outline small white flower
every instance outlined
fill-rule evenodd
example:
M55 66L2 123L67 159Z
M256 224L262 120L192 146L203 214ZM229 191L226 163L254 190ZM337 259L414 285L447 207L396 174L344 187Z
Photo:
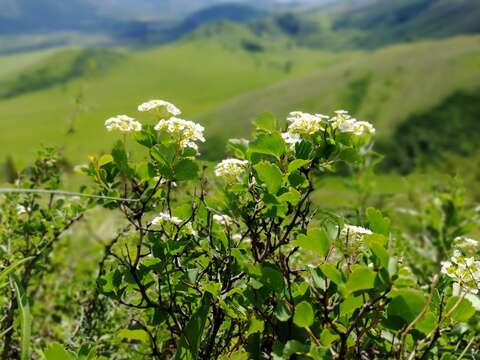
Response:
M169 102L162 100L151 100L138 106L138 111L143 112L156 112L162 115L168 114L171 116L177 116L181 114L181 111L173 104Z
M213 220L219 224L223 226L228 226L232 224L232 218L227 215L221 214L222 215L216 214L213 215Z
M440 265L442 265L441 272L446 275L452 278L455 278L456 276L457 267L450 261L445 261Z
M160 182L160 185L164 185L168 183L169 180L166 179L159 176L155 176L157 177L153 177L153 181L157 183L158 182ZM171 181L170 184L173 187L177 187L177 183L173 181Z
M232 183L238 180L240 176L244 173L249 163L245 160L241 160L232 158L233 159L226 159L217 164L214 170L215 176L224 178L227 182Z
M16 209L17 215L22 215L27 213L30 212L31 209L22 205L21 206L20 204L16 206Z
M243 237L242 234L238 233L236 233L232 235L232 240L234 241L238 241L242 240Z
M467 237L461 236L454 238L455 245L464 250L468 252L475 252L478 248L478 241Z
M134 119L128 116L124 115L118 115L118 116L110 118L105 121L105 126L108 131L116 130L121 132L128 133L134 131L141 131L142 127L141 123Z
M199 124L189 121L174 117L172 117L167 120L163 119L155 126L155 130L159 131L163 130L167 132L173 136L179 143L182 148L192 148L198 151L198 146L195 142L206 142L203 133L205 128Z
M454 252L452 258L451 257L452 262L453 262L458 265L464 265L466 264L466 260L462 253L458 250L454 250Z
M316 114L315 115L298 111L294 111L287 116L287 120L290 124L288 127L288 133L292 135L294 134L301 135L312 135L320 131L324 131L324 121L329 118L326 115Z
M340 238L341 240L349 243L349 245L352 245L356 243L361 244L362 241L365 235L370 235L373 233L369 229L358 226L344 224L344 226L340 232Z
M348 118L338 124L338 131L345 133L351 133L357 136L368 135L373 135L376 131L372 124L365 121L358 121L352 118Z
M449 261L442 262L441 272L453 279L458 289L462 289L466 293L470 293L477 294L480 286L480 262L472 257L466 257L459 251L455 249L453 256Z
M184 220L178 219L180 218L174 216L170 216L168 213L162 212L161 213L151 221L152 225L160 225L164 223L173 223L173 224L178 226L182 224Z
M301 141L300 135L296 134L288 133L290 132L286 132L281 134L286 144L293 146L297 143Z

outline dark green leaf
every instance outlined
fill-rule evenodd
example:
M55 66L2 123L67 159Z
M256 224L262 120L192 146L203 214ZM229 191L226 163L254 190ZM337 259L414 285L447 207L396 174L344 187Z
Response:
M197 178L199 168L195 161L188 159L183 159L176 164L175 174L176 180L181 181L193 180L193 179Z
M285 284L283 275L274 265L270 264L266 264L261 268L262 275L261 282L268 288L272 290L277 293L282 293L284 289Z
M392 300L389 302L387 313L389 317L394 317L402 319L407 324L413 321L418 315L426 305L426 299L423 293L420 291L412 289L401 289L394 292Z
M198 358L198 351L210 309L210 302L211 294L205 294L202 299L200 306L193 315L187 325L181 338L180 338L175 356L175 360L193 360Z

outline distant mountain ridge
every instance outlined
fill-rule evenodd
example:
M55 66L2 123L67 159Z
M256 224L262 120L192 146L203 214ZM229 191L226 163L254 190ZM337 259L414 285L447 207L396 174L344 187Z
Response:
M287 43L297 46L335 50L356 49L372 49L395 43L414 41L420 39L449 37L455 35L480 33L480 0L242 0L106 0L101 2L90 0L0 0L0 35L35 34L34 38L42 34L45 46L51 43L48 34L72 31L88 36L101 35L110 39L110 45L158 45L176 40L204 26L210 26L210 31L202 31L209 37L215 37L215 30L222 30L218 35L227 43L229 30L234 43L246 35L248 39L241 39L240 43L247 41L250 49L260 49L273 43ZM221 21L230 21L242 24L243 29L233 26L225 28L212 23ZM35 48L41 48L41 44L28 46ZM149 12L149 18L139 16ZM10 50L0 48L1 53ZM194 36L201 36L202 30ZM65 45L73 44L67 40ZM107 39L102 45L109 44Z

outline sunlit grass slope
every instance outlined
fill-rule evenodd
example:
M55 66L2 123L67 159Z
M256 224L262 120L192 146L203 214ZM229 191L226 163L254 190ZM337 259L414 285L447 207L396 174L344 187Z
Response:
M424 112L440 103L451 94L459 90L470 90L480 87L480 36L473 36L395 46L379 50L337 65L244 94L223 104L215 110L202 114L201 118L208 124L211 134L223 139L248 133L250 119L261 111L272 110L282 118L290 111L299 109L307 111L327 113L340 108L350 109L356 117L372 121L377 126L379 138L388 138L402 121L416 113Z
M249 52L240 48L227 48L213 41L194 40L181 42L154 50L134 51L118 50L119 60L99 71L52 86L8 99L0 99L0 124L2 128L0 135L0 158L10 154L17 158L30 158L33 150L42 143L65 146L66 156L74 161L81 161L89 153L107 150L112 140L104 131L103 122L109 116L125 113L136 116L136 107L140 102L153 98L161 98L171 100L184 110L185 117L195 119L196 114L208 111L241 94L287 79L304 75L315 70L327 68L339 62L354 58L359 55L352 53L333 54L314 50L292 49L288 51ZM43 60L42 66L50 69L49 63L58 61L55 54ZM219 120L225 127L229 127L231 118L227 117ZM67 130L73 126L76 132L66 137ZM29 70L19 69L16 76L20 77ZM65 49L60 54L65 58ZM9 71L8 78L13 76Z
M480 88L480 36L472 36L394 46L369 53L327 52L297 48L274 47L254 52L210 39L196 38L155 49L139 51L115 50L93 56L92 61L104 64L95 71L83 73L66 81L59 77L46 88L33 90L12 98L0 99L0 144L0 163L8 154L17 159L31 159L33 150L42 144L63 146L68 159L74 162L84 161L89 154L107 150L115 135L106 134L102 124L107 117L124 113L140 117L135 109L140 102L152 98L161 98L173 101L183 110L186 118L199 121L206 125L208 140L202 150L210 158L222 157L226 139L247 135L252 117L264 111L274 111L281 119L289 111L299 109L307 111L327 113L339 108L350 109L355 116L375 123L380 138L387 139L394 133L397 126L414 114L425 112L439 104L453 93ZM79 49L60 50L55 53L34 53L22 55L17 63L10 58L0 58L0 64L10 64L11 71L0 72L0 83L36 72L31 69L55 69L60 58L65 60L57 66L61 71L78 60L78 56L70 56L68 51L79 53ZM76 130L67 136L68 129Z

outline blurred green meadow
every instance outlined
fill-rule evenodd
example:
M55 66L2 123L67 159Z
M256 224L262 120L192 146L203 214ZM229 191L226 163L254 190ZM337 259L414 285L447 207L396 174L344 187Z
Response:
M207 6L200 2L178 13L174 11L168 20L159 15L168 8L160 6L146 7L139 3L134 16L128 17L129 5L98 9L90 3L75 1L70 12L51 1L44 4L45 16L61 16L62 20L47 26L35 16L35 5L23 0L15 6L6 1L0 42L0 162L8 165L2 172L4 180L12 164L20 168L33 158L35 149L43 145L59 147L69 167L86 161L89 154L107 151L114 138L104 131L104 119L119 114L129 114L148 124L150 120L135 111L137 105L144 101L157 98L172 101L182 109L184 118L197 121L206 127L207 144L201 149L204 160L218 160L224 156L226 140L248 135L252 118L263 112L273 112L282 122L288 112L295 110L329 114L336 109L347 109L357 118L371 121L377 128L377 148L386 157L380 168L390 177L435 171L451 175L466 174L468 183L475 184L479 175L473 164L478 160L480 92L480 4L472 0L425 0L300 2L296 4L268 2L240 2ZM89 30L81 19L94 13Z

